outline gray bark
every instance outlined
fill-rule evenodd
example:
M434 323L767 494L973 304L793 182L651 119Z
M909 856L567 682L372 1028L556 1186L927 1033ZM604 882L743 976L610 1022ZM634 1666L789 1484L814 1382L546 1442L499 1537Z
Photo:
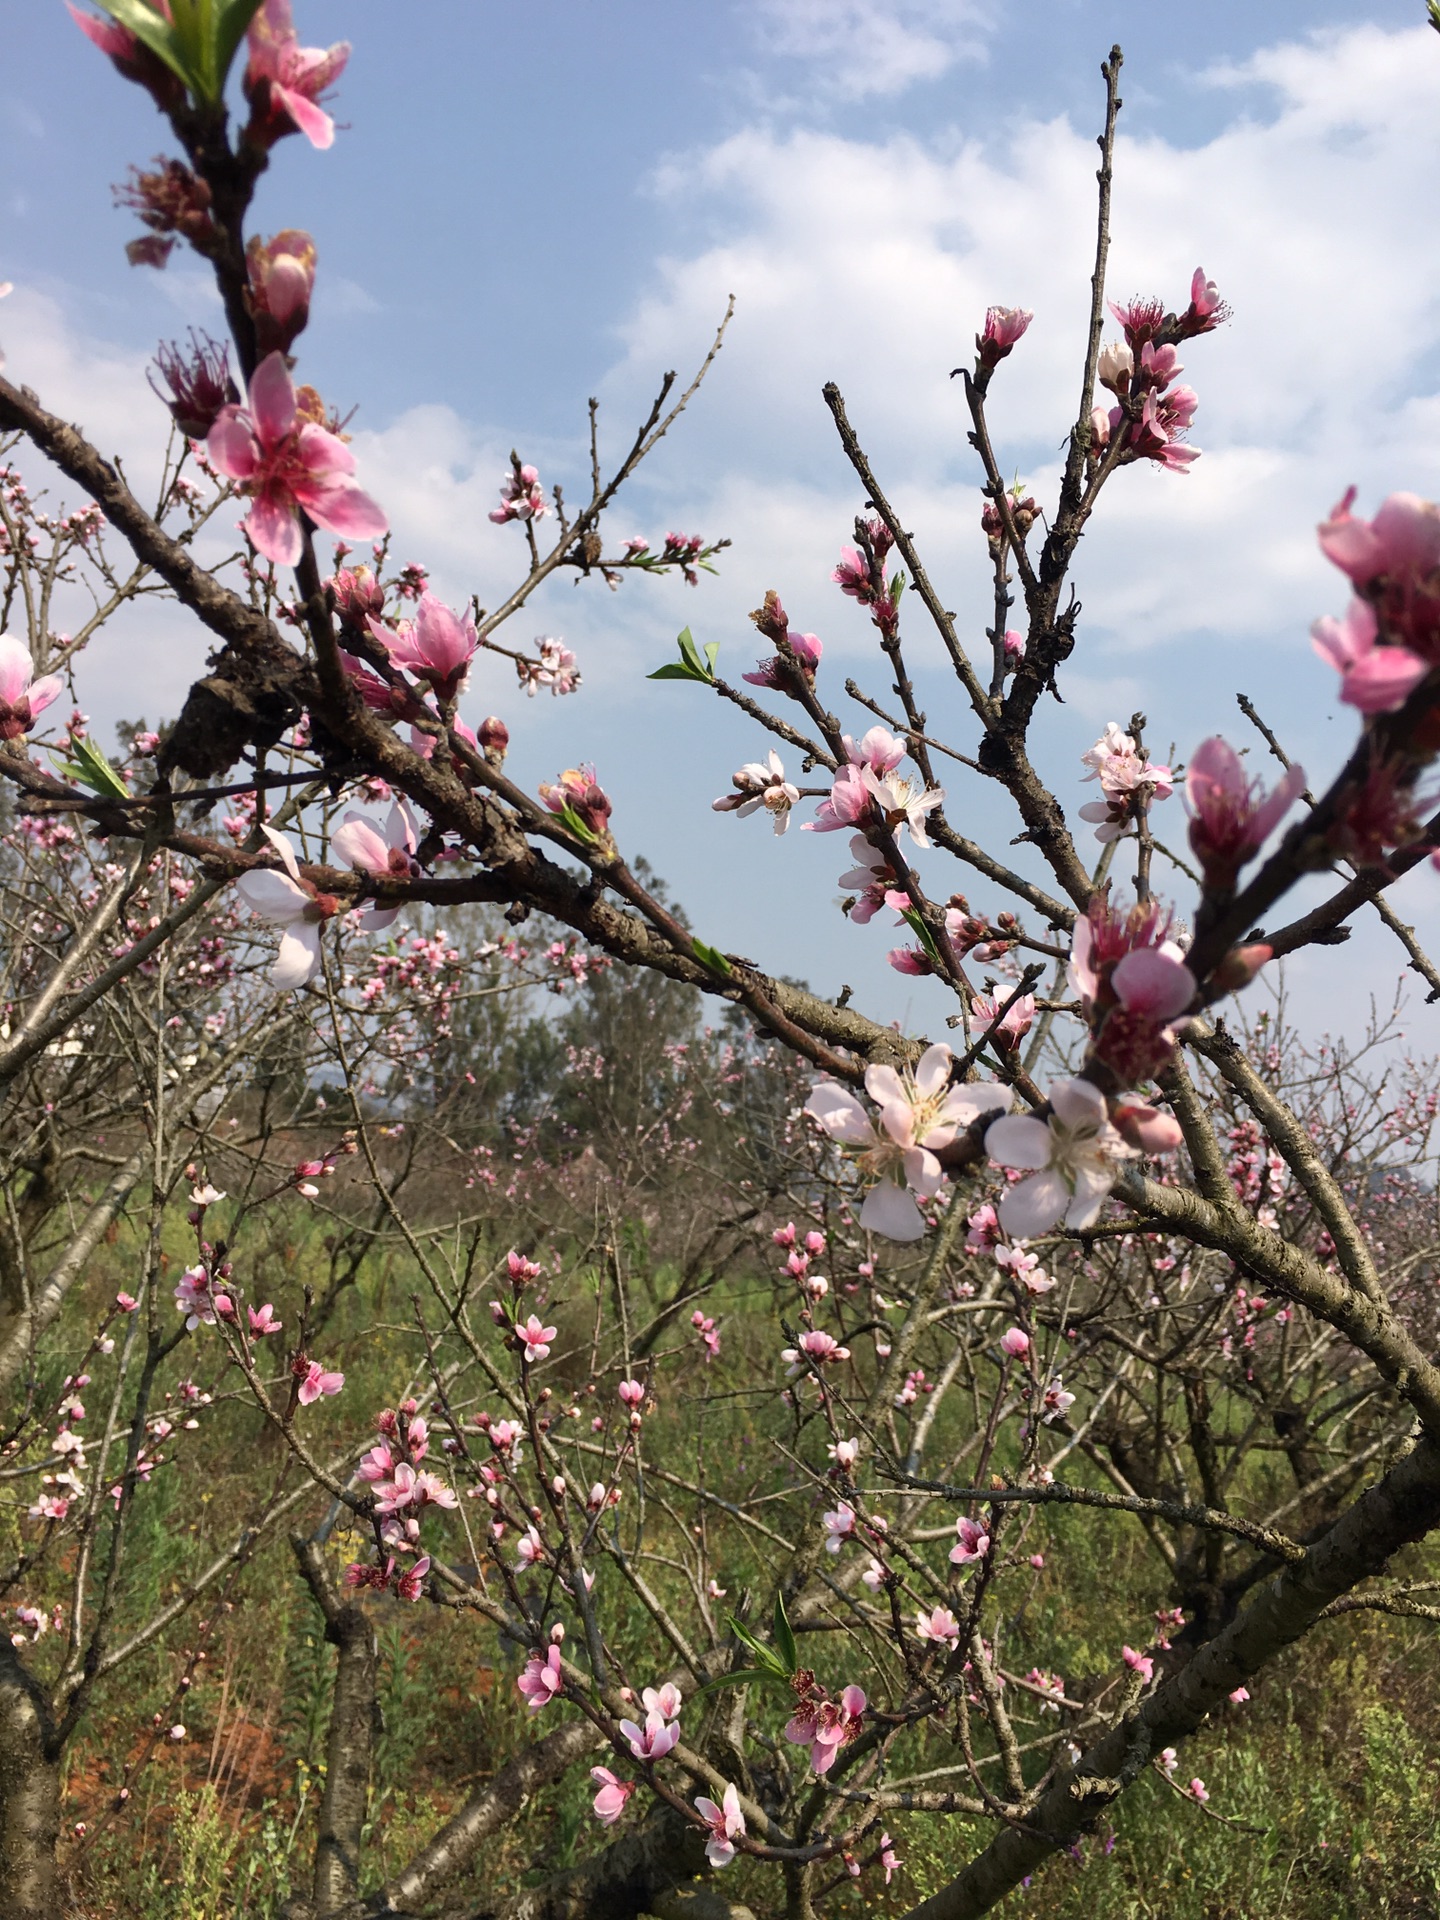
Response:
M55 1856L60 1824L59 1756L52 1748L53 1727L48 1702L37 1683L23 1666L7 1634L0 1634L0 1920L54 1920L59 1911Z

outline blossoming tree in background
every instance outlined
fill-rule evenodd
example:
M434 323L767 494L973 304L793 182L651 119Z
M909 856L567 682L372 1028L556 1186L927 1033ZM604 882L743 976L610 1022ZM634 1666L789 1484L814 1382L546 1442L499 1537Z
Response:
M577 661L558 639L512 650L496 637L547 577L681 572L693 582L726 543L678 533L606 546L612 501L701 385L660 395L608 478L592 419L591 487L578 509L516 455L490 518L522 547L518 585L494 611L451 607L388 552L386 518L300 352L321 248L308 233L249 231L251 194L277 151L330 150L347 49L301 46L287 0L110 0L81 30L165 115L183 154L131 179L142 265L190 246L213 270L230 337L162 351L155 372L177 431L155 510L19 377L0 381L5 639L0 642L0 770L13 797L1 1090L9 1105L0 1373L14 1400L4 1456L28 1495L6 1584L19 1624L0 1661L0 1917L42 1915L85 1873L92 1820L62 1819L58 1767L102 1677L172 1630L187 1650L148 1744L181 1739L212 1605L281 1528L337 1656L314 1852L292 1876L290 1913L667 1914L703 1876L709 1913L815 1915L859 1881L903 1912L907 1816L953 1816L955 1850L913 1911L935 1920L978 1914L1101 1824L1143 1774L1213 1818L1203 1778L1175 1778L1185 1742L1221 1736L1283 1650L1336 1611L1425 1612L1424 1579L1386 1565L1440 1523L1428 1076L1332 1052L1309 1059L1279 1013L1235 1001L1263 970L1377 913L1436 996L1440 979L1385 895L1440 844L1424 785L1440 744L1440 511L1402 492L1364 518L1348 493L1319 528L1350 602L1313 639L1357 722L1345 764L1318 792L1253 713L1270 778L1219 737L1159 765L1137 714L1084 755L1090 800L1036 762L1031 723L1082 638L1068 571L1101 494L1144 460L1184 480L1199 398L1180 378L1227 310L1203 270L1179 298L1106 302L1119 51L1107 60L1097 253L1078 404L1054 501L1006 484L988 407L1032 316L992 307L963 381L994 588L987 608L949 613L833 386L824 393L864 504L831 578L874 626L885 691L830 685L821 637L793 629L775 589L752 616L767 652L737 685L687 630L661 677L738 707L767 735L715 808L846 837L848 919L905 928L890 964L949 990L948 1040L903 1034L704 941L625 850L597 765L579 760L532 796L506 774L509 725L459 711L487 654L508 658L526 695L578 689ZM527 1195L498 1181L456 1119L485 1064L478 997L584 983L617 964L708 995L733 1033L673 1044L615 1141L635 1143L634 1205L702 1136L716 1163L677 1288L662 1297L626 1261L615 1192L558 1151ZM509 1661L524 1728L505 1764L394 1872L366 1864L379 1609L446 1608L473 1626L476 1664ZM159 1607L132 1599L122 1549L130 1516L218 1399L274 1445L274 1474L224 1550ZM1071 1676L1033 1656L1021 1618L1063 1571L1044 1529L1054 1506L1145 1530L1158 1600L1100 1671ZM55 704L116 608L161 589L195 618L196 677L179 715L110 762L77 712L57 734ZM372 1329L395 1385L369 1406L326 1346L335 1301L264 1269L266 1221L344 1191L334 1292L344 1287L346 1240L402 1250L415 1277L405 1330ZM588 1769L595 1829L584 1859L502 1899L450 1894L536 1793ZM127 1208L149 1210L134 1280L75 1345L87 1261ZM1006 795L1028 855L986 848L951 825L939 762ZM714 1289L721 1242L769 1268L773 1311L737 1322ZM928 648L953 669L952 747L918 705L907 661ZM728 1447L719 1423L741 1386L763 1386L759 1456ZM113 1175L78 1226L58 1205L64 1154ZM85 495L77 513L51 517L20 470L33 461ZM205 568L197 543L241 508L242 553ZM56 584L94 601L74 636L51 629ZM503 912L504 939L461 937L480 908ZM543 951L513 936L531 914L558 930ZM1324 897L1287 920L1286 900L1315 875ZM119 1822L144 1750L102 1812ZM1256 1468L1261 1435L1287 1478Z

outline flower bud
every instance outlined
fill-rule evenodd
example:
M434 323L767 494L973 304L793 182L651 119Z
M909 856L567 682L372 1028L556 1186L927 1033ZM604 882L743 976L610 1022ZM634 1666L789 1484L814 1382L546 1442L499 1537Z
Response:
M249 283L245 301L255 323L257 352L262 358L272 351L286 352L307 323L315 275L316 249L312 237L304 231L286 229L265 243L253 235L247 246L246 255Z
M1213 983L1225 991L1236 992L1248 985L1273 956L1273 949L1262 941L1232 949L1219 964L1212 975Z

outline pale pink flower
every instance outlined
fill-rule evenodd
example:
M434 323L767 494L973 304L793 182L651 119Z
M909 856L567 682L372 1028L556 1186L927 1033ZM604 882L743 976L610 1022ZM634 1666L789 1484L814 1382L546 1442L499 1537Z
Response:
M618 1383L617 1394L622 1403L633 1410L638 1409L644 1402L646 1390L642 1382L628 1379Z
M539 1712L562 1690L561 1655L558 1645L552 1644L543 1655L538 1652L532 1653L517 1680L517 1688L526 1701L528 1710L532 1714Z
M788 1372L792 1376L799 1372L805 1360L817 1365L842 1362L850 1358L850 1350L836 1341L832 1335L820 1329L811 1329L800 1336L798 1348L783 1350L781 1357L787 1364Z
M191 1331L201 1324L212 1325L216 1323L216 1303L211 1291L209 1275L203 1266L198 1265L184 1271L173 1293L177 1307L186 1314L186 1327Z
M266 1303L259 1308L248 1308L248 1314L251 1336L262 1337L281 1331L283 1323L275 1317L273 1304Z
M772 814L776 836L783 835L788 827L791 810L800 798L799 789L786 779L783 764L775 750L770 750L765 763L745 763L731 777L736 792L716 799L711 805L714 811L734 811L742 818L762 807Z
M1046 1387L1043 1398L1043 1406L1042 1423L1048 1424L1058 1417L1064 1416L1075 1401L1075 1395L1064 1390L1061 1375L1053 1375Z
M1203 1780L1198 1777L1194 1777L1189 1782L1186 1790L1190 1797L1202 1804L1208 1802L1210 1796Z
M1104 1096L1090 1082L1079 1078L1057 1081L1050 1089L1051 1116L1048 1121L1031 1116L1006 1116L995 1121L985 1134L985 1148L991 1160L1003 1166L1039 1171L1007 1191L1000 1202L999 1219L1006 1231L1018 1238L1035 1238L1063 1220L1072 1229L1082 1229L1094 1223L1114 1183L1118 1161L1134 1155L1108 1121Z
M1122 1657L1127 1668L1139 1674L1147 1684L1153 1677L1154 1662L1152 1657L1125 1644L1122 1648Z
M339 902L331 895L323 895L301 878L294 850L288 837L267 826L262 829L282 860L284 871L256 868L242 875L236 883L237 890L257 916L282 928L279 955L270 976L273 985L284 990L308 983L320 966L321 926L339 911Z
M523 1358L532 1364L545 1360L549 1355L551 1343L557 1338L557 1327L544 1327L538 1316L531 1314L525 1323L517 1326L516 1333L523 1346Z
M989 1550L991 1542L988 1532L983 1525L964 1516L956 1521L957 1543L950 1551L949 1558L952 1563L959 1565L976 1563L982 1560Z
M32 656L20 640L6 633L0 635L0 740L10 740L20 737L32 728L40 713L60 697L64 689L62 677L51 674L34 681Z
M856 1465L859 1455L859 1441L852 1439L842 1439L827 1447L827 1452L830 1458L835 1461L837 1467L848 1472Z
M453 700L466 686L470 664L479 642L471 609L459 615L427 589L418 600L415 619L393 628L369 615L366 621L374 638L385 647L393 664L428 682L441 700Z
M316 149L329 149L334 139L334 121L317 103L344 70L351 49L348 42L337 43L326 50L300 47L293 23L290 0L265 0L248 29L249 56L243 88L252 105L252 126L246 132L262 146L292 131L302 131Z
M310 1405L323 1396L332 1396L338 1394L344 1386L345 1376L342 1372L324 1370L318 1362L309 1361L298 1389L298 1399L301 1405Z
M1030 1346L1029 1338L1022 1329L1012 1327L1003 1334L999 1344L1006 1355L1014 1359L1022 1358L1028 1354Z
M1124 1082L1132 1084L1157 1072L1173 1054L1177 1034L1187 1022L1183 1014L1196 992L1196 981L1184 962L1182 948L1169 937L1170 917L1153 900L1126 912L1112 907L1104 896L1095 896L1086 914L1076 921L1068 973L1069 982L1082 1001L1095 1038L1096 1053Z
M664 1716L653 1710L647 1713L643 1728L634 1721L624 1719L619 1723L621 1732L626 1738L636 1759L653 1761L662 1758L670 1752L679 1741L680 1730L677 1722L667 1722Z
M544 518L550 512L539 479L538 469L530 465L522 465L517 473L513 468L503 476L501 487L501 505L489 513L489 519L496 524L504 524L512 520L530 521Z
M848 763L836 771L829 796L821 803L814 821L805 823L802 830L820 832L832 831L854 826L869 815L871 798L861 769Z
M1366 600L1353 599L1342 621L1328 615L1314 621L1311 630L1314 649L1342 674L1340 699L1365 713L1397 711L1430 669L1426 661L1403 645L1379 643L1376 611Z
M672 1683L667 1682L658 1689L650 1688L642 1689L641 1700L648 1712L657 1712L666 1720L674 1720L679 1717L683 1703L683 1696L679 1688Z
M1185 774L1185 802L1191 817L1189 841L1201 864L1208 887L1233 887L1239 868L1254 856L1305 787L1304 768L1293 764L1267 796L1261 782L1248 780L1240 756L1219 736L1210 736L1196 749Z
M891 1837L888 1832L882 1831L880 1838L880 1849L879 1862L884 1872L885 1885L889 1885L893 1875L902 1863L895 1852Z
M408 802L402 799L392 803L383 831L364 816L350 811L331 837L331 848L352 870L363 871L381 878L410 879L418 870L414 856L418 841L418 829ZM401 911L398 907L382 908L371 902L354 915L354 923L368 932L380 931L389 926Z
M1034 994L1014 995L997 991L993 994L978 993L973 997L971 1011L973 1032L976 1038L988 1032L991 1041L1008 1051L1014 1051L1033 1025L1036 1009Z
M958 1642L960 1627L954 1613L948 1608L936 1606L928 1616L922 1612L916 1614L916 1632L921 1639L935 1643L953 1645Z
M27 1509L28 1517L57 1522L64 1521L70 1503L67 1497L48 1495L42 1495Z
M734 1840L746 1834L746 1824L739 1803L737 1790L733 1784L726 1784L722 1797L722 1804L718 1806L706 1796L697 1796L694 1803L709 1828L709 1837L706 1844L706 1858L712 1868L719 1869L731 1863L736 1851Z
M1228 1696L1230 1704L1239 1705L1248 1702L1251 1697L1248 1688L1242 1685L1233 1690Z
M924 1229L921 1215L907 1188L924 1197L934 1197L944 1178L934 1151L948 1145L982 1115L1003 1112L1012 1104L1010 1089L989 1083L950 1086L951 1049L939 1043L926 1050L912 1072L874 1065L865 1072L866 1091L880 1109L878 1129L854 1091L825 1080L813 1087L804 1111L836 1142L853 1152L862 1170L880 1178L866 1198L859 1220L862 1226L898 1240L920 1239Z
M343 440L309 419L298 425L296 392L283 354L276 351L261 361L250 383L248 408L224 406L207 436L207 450L213 465L255 500L243 524L256 550L278 565L295 566L302 553L301 510L322 528L349 540L376 540L389 529L384 512L354 483L355 458Z
M544 1550L543 1543L537 1530L532 1523L520 1538L517 1544L517 1566L521 1571L544 1563Z
M1203 268L1197 267L1192 278L1189 311L1181 318L1188 335L1212 330L1229 316L1229 308L1219 295L1216 283L1206 278Z
M1104 844L1118 838L1147 797L1154 802L1164 801L1174 791L1171 768L1151 763L1137 752L1135 741L1114 722L1109 722L1103 735L1081 758L1091 770L1084 778L1099 780L1104 800L1088 803L1079 809L1080 818L1096 823L1096 838Z
M822 1513L822 1522L826 1533L825 1550L832 1554L838 1554L843 1543L854 1535L856 1517L853 1509L846 1503L841 1502L837 1509Z
M636 1782L619 1779L608 1767L597 1766L590 1769L591 1779L599 1784L600 1790L592 1800L592 1809L596 1817L606 1826L615 1824L623 1814L628 1800L635 1790Z

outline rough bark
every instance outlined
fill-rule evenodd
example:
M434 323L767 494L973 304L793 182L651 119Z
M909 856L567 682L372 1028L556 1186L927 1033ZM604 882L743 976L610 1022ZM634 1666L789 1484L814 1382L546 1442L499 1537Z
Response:
M534 1793L558 1779L569 1767L600 1744L601 1737L591 1722L580 1720L563 1725L519 1754L465 1804L366 1909L375 1916L418 1913L433 1897L435 1892L465 1871L482 1843L493 1833L510 1823Z
M662 1806L638 1829L622 1836L592 1861L511 1898L502 1905L477 1910L472 1920L629 1920L656 1911L654 1904L704 1870L703 1837L698 1829L681 1821L670 1809Z
M59 1911L56 1881L55 1852L60 1825L59 1758L52 1745L53 1729L49 1705L39 1685L25 1669L7 1635L0 1635L0 1920L54 1920Z
M1305 1634L1331 1602L1382 1569L1393 1554L1440 1524L1440 1450L1424 1439L1375 1486L1369 1489L1304 1557L1269 1581L1249 1607L1057 1779L1022 1827L1007 1828L950 1883L910 1912L905 1920L969 1920L986 1913L1057 1850L1072 1845L1135 1780L1155 1754L1191 1735L1231 1692Z
M297 1538L291 1541L303 1574L326 1618L326 1639L337 1647L338 1659L327 1741L326 1773L315 1856L313 1910L317 1920L335 1920L353 1910L359 1890L361 1844L368 1797L377 1707L376 1693L378 1646L372 1624L356 1601L341 1603L315 1542Z

